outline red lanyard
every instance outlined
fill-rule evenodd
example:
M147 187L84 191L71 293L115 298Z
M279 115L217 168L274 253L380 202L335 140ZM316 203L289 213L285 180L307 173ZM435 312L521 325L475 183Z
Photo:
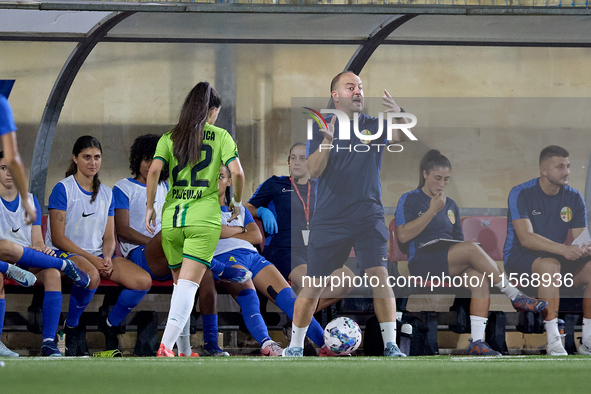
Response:
M291 177L289 177L290 181L294 187L295 190L303 205L306 222L306 229L309 229L309 215L310 211L309 209L310 203L311 185L309 179L307 182L308 189L307 194L307 203L304 203L304 201L302 197L296 184Z

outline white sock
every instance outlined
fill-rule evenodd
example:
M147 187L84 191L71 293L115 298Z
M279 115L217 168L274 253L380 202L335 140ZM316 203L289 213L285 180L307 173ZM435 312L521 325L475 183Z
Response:
M583 318L582 333L582 339L584 344L588 345L590 341L591 331L591 319Z
M179 279L173 290L170 309L165 330L164 331L161 342L168 349L172 349L175 343L182 331L191 313L194 305L195 296L200 284L187 280Z
M517 288L510 284L509 280L508 279L505 274L502 274L503 278L500 282L494 285L496 287L502 292L509 297L512 301L518 296L520 292Z
M384 345L385 346L389 343L391 342L396 343L396 323L395 321L393 322L386 322L380 323L381 334L383 339Z
M471 327L471 331L472 341L475 342L479 340L484 340L485 331L488 318L480 317L481 316L470 315Z
M298 327L294 324L292 322L292 334L290 343L289 347L294 348L298 347L303 349L304 345L304 341L309 326L303 327Z
M180 335L176 342L177 345L179 356L181 352L186 356L190 356L192 352L192 349L190 341L190 315Z
M271 339L267 339L269 340L264 341L262 345L261 344L261 349L262 349L275 342Z
M555 340L553 339L561 334L559 334L558 325L558 319L556 318L549 321L544 321L545 328L547 333L548 342L550 342L550 340Z

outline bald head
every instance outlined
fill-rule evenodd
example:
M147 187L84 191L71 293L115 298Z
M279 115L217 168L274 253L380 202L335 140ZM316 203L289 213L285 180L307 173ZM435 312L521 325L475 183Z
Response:
M347 74L351 74L355 76L357 76L356 74L351 71L343 71L335 76L332 80L330 90L331 88L331 92L335 91L338 87L338 85L342 76Z

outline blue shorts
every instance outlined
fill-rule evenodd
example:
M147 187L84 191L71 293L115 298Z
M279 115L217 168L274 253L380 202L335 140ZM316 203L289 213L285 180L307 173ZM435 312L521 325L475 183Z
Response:
M141 245L132 250L129 254L127 258L134 263L149 273L152 279L158 281L163 281L172 280L172 273L170 273L166 276L162 278L156 277L151 271L148 265L145 255L144 251L146 246L145 245Z
M389 231L385 225L384 216L374 216L362 220L342 225L315 225L311 228L308 251L308 262L307 275L313 277L327 276L344 265L351 251L351 246L355 249L358 265L361 270L380 266L387 267L388 260L387 247L387 242L389 238Z
M443 277L444 275L449 276L448 252L451 245L443 245L434 250L424 251L419 250L412 258L409 262L408 267L409 271L412 276L420 276L425 279L428 275L433 276Z
M287 280L292 270L298 266L303 264L307 264L307 248L294 248L274 247L268 246L264 248L262 255L267 260L274 264L277 269L279 270L283 277Z
M62 250L58 249L54 249L55 252L57 257L61 259L69 259L73 256L77 256L77 254L73 253L66 252Z
M264 268L273 264L267 260L257 252L246 249L236 249L229 252L214 256L215 260L225 265L230 266L238 264L243 266L252 272L252 276L253 278ZM214 274L214 279L219 280L219 278Z
M538 252L530 250L522 250L520 251L512 251L506 259L504 264L506 275L515 274L518 276L525 274L531 278L532 272L532 267L535 260L539 258L555 258L560 264L562 274L572 273L574 275L590 260L589 256L578 260L567 260L565 257L545 252Z

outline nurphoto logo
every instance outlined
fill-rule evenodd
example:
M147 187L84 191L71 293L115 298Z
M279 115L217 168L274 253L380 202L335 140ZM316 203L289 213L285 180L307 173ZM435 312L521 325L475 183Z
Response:
M340 146L336 146L337 151L344 150L359 152L366 152L370 150L372 146L376 146L378 151L383 147L392 152L401 152L404 148L399 144L370 144L370 142L381 139L384 132L384 112L379 112L378 117L379 120L377 133L373 134L367 130L359 130L359 113L354 111L353 118L353 131L362 143L346 147ZM334 109L321 109L320 112L308 107L302 107L307 111L303 112L312 118L307 120L307 140L313 139L313 124L315 121L319 128L327 130L328 126L324 118L323 114L332 114L336 116L339 124L339 140L351 140L350 120L346 113L342 111ZM387 141L393 141L393 132L400 129L410 141L418 141L410 129L417 125L417 119L415 115L404 112L387 112L385 125L387 136ZM335 148L333 144L321 144L319 150L330 150ZM395 123L393 119L401 119L403 118L410 120L410 123Z

